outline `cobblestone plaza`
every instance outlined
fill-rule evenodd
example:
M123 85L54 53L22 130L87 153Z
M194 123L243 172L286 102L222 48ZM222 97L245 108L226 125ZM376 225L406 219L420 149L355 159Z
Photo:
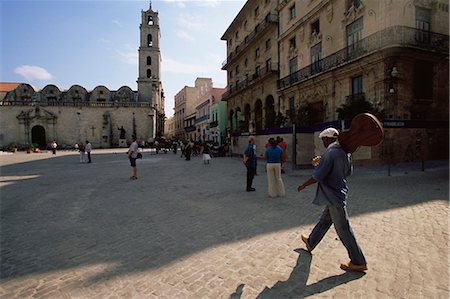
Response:
M267 194L267 181L264 161L258 164L258 175L253 182L257 192L245 192L245 169L239 158L214 158L208 166L203 164L199 156L187 161L172 153L155 155L145 152L143 160L138 160L138 181L129 181L130 166L124 149L94 150L92 164L80 164L77 151L34 154L17 153L1 156L1 266L0 297L5 298L449 298L449 292L449 201L449 176L448 161L425 162L425 172L419 162L391 166L391 176L387 176L387 166L369 167L355 167L355 173L349 180L350 193L348 207L352 227L368 262L369 269L365 274L347 273L339 269L339 263L349 259L333 228L310 256L305 250L299 235L309 233L323 209L312 204L315 188L311 187L299 194L296 190L297 185L309 177L311 169L289 170L283 176L287 196L282 199L270 199Z

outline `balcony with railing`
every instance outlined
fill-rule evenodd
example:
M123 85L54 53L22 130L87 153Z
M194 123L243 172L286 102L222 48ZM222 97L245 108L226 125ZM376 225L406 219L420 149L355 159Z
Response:
M196 127L193 125L188 126L184 127L185 132L192 132L196 130Z
M218 126L218 121L213 121L209 123L209 127L212 128L214 128Z
M230 53L227 58L222 64L222 70L225 70L225 67L239 56L247 46L251 44L254 40L269 28L270 25L278 23L278 15L273 13L269 13L262 22L257 25L254 30L245 37L243 42L238 45L235 50Z
M346 64L352 61L367 55L386 48L399 47L405 47L422 49L437 52L448 55L449 47L449 36L442 34L420 30L414 28L401 26L394 26L375 33L322 59L315 62L279 80L278 85L278 89L284 89L296 84L307 80L311 77L328 71L335 68Z
M230 86L226 92L222 95L222 100L224 100L229 97L235 94L265 78L272 74L278 74L279 72L279 65L277 64L272 63L271 65L265 67L258 72L256 72L244 80L235 85Z
M209 114L205 114L205 115L199 117L195 119L195 124L202 122L206 120L209 120Z

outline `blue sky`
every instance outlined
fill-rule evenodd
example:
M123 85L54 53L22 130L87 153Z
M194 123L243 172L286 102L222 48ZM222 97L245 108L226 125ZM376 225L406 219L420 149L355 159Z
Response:
M141 20L141 10L148 10L149 1L79 0L28 1L22 0L0 0L0 28L1 32L0 49L0 82L22 82L31 83L38 91L48 84L55 84L61 89L69 89L73 84L78 84L90 90L99 85L103 85L114 91L124 85L130 86L133 90L137 89L138 66L139 28ZM222 63L226 58L226 42L219 40L244 4L246 0L158 0L152 2L152 8L159 12L161 32L162 80L166 98L166 116L172 116L174 95L186 85L193 86L196 77L209 77L213 79L214 87L222 88L226 86L226 72L221 70Z

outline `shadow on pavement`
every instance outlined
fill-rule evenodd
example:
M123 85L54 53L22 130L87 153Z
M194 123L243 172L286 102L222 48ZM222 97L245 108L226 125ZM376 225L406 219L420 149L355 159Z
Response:
M363 277L366 273L356 273L348 272L338 275L334 275L323 279L310 285L307 285L308 278L309 276L312 257L305 249L298 249L299 255L296 265L287 281L280 281L270 288L266 287L256 298L260 299L279 298L302 298L327 291L337 286Z
M177 155L146 156L138 164L138 180L129 182L130 168L125 153L114 154L93 155L93 164L80 164L76 155L3 166L0 174L7 180L8 176L35 176L31 179L12 181L1 189L1 280L9 280L27 275L91 265L102 265L108 270L93 275L86 285L121 275L155 269L214 246L248 239L260 235L314 223L322 210L310 204L316 190L312 187L299 195L295 187L310 175L309 170L296 177L284 176L287 193L286 199L268 200L265 174L255 178L257 192L245 193L245 171L239 159L225 158L213 159L210 165L203 165L201 158L186 161ZM354 215L411 205L427 201L448 199L448 168L437 172L415 173L395 177L379 176L355 177L350 183L350 197L349 206L350 220ZM313 294L360 277L347 273L327 278L310 286L306 286L311 258L302 252L288 281L279 283L261 293L260 297L282 294L291 289L304 295ZM238 288L234 296L238 299L243 290Z

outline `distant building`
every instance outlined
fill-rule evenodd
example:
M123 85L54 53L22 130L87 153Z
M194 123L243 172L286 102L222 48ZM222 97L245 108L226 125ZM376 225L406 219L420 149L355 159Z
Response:
M212 130L210 130L211 114L211 106L220 100L225 88L217 88L213 87L213 83L211 78L196 78L194 87L185 86L175 96L175 105L174 109L175 125L175 134L176 138L197 141L213 140ZM218 131L214 128L214 132Z
M102 147L127 146L120 143L120 135L123 131L128 142L131 140L131 134L135 134L139 140L146 141L151 140L157 136L162 136L164 128L164 95L160 78L161 55L159 46L160 34L158 13L153 11L150 4L149 10L141 12L142 16L142 22L140 26L141 40L139 50L139 59L138 90L134 91L129 86L123 86L117 90L110 90L104 86L98 86L90 91L79 85L73 85L67 90L62 90L51 83L40 90L36 90L28 83L0 83L0 147L7 147L13 143L20 147L32 143L38 144L40 148L45 148L52 140L56 140L60 147L71 147L76 143L83 142L88 139L94 147Z

